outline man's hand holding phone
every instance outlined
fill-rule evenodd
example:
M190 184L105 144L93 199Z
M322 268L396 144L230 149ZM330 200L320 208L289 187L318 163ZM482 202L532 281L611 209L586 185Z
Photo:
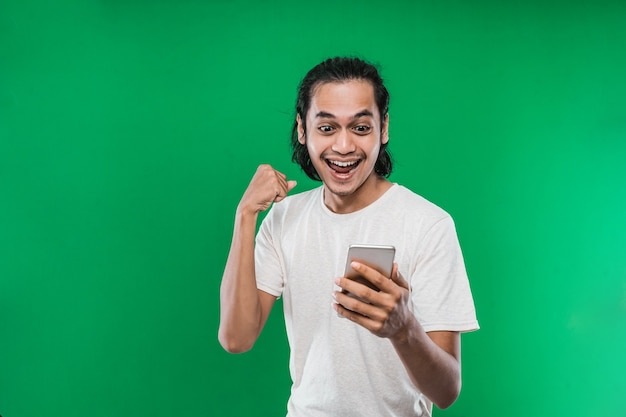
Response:
M337 278L334 282L343 290L332 293L335 301L334 308L338 314L360 325L379 337L392 338L399 338L403 337L414 317L409 308L409 289L408 284L398 271L398 265L394 263L390 276L386 276L362 262L352 260L350 264L353 270L361 277L377 288L377 290L345 276Z

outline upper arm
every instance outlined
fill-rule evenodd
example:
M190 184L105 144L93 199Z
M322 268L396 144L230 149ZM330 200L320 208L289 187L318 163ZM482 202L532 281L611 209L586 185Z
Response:
M259 335L262 330L268 318L272 308L277 298L277 297L257 288L260 310Z
M453 357L460 363L461 359L461 343L460 332L456 331L432 331L427 333L430 339L438 346Z

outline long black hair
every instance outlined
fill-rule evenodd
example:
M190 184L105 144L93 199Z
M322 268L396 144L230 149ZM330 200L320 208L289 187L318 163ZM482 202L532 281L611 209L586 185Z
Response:
M380 113L381 129L383 128L385 119L388 113L389 101L389 95L377 68L373 65L358 58L335 57L328 59L317 65L309 71L299 85L296 106L296 112L300 117L304 131L306 136L306 117L315 88L321 84L332 82L343 82L353 80L365 80L370 82L374 89L375 100ZM319 181L321 180L312 163L306 145L301 144L298 139L298 124L295 120L292 130L291 139L292 150L292 161L298 163L309 178ZM377 174L383 177L388 177L392 171L392 160L387 148L387 143L383 143L381 147L374 169Z

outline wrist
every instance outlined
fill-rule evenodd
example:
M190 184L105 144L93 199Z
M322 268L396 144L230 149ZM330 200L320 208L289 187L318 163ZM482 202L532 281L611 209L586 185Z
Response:
M235 218L235 229L241 232L250 233L255 234L258 216L258 213L252 210L247 210L243 207L238 207L236 211Z
M236 211L236 215L238 219L254 219L255 221L258 216L259 212L256 208L245 204L246 203L240 203L237 207Z
M415 317L411 314L408 319L402 327L390 338L392 342L395 346L405 346L410 344L414 341L419 340L420 335L426 336L425 332L424 332L422 327Z

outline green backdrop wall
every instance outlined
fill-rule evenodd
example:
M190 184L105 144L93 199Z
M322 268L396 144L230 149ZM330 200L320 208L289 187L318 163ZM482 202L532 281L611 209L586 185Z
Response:
M156 0L28 1L0 0L0 414L5 417L76 416L281 416L289 393L288 353L280 303L252 352L229 356L217 344L218 290L230 240L234 209L258 163L270 163L299 181L297 191L316 187L291 163L288 144L297 83L308 69L329 55L357 55L380 64L392 96L390 147L397 163L393 178L448 210L456 220L482 329L463 337L463 391L457 403L437 416L554 416L623 415L623 396L626 391L626 134L626 4L622 1L353 1L333 2Z

